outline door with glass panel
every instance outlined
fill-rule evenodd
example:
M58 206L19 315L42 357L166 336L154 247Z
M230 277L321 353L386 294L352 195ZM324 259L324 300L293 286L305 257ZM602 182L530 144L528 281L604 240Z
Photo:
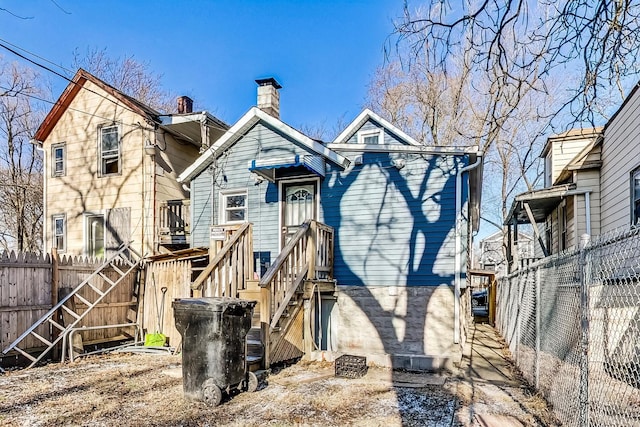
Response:
M317 205L317 182L303 182L301 183L288 183L283 185L282 222L282 245L284 246L297 231L304 222L309 219L316 219Z

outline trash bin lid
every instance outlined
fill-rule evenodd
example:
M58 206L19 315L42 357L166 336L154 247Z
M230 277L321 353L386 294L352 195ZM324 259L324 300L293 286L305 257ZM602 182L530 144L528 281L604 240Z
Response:
M243 308L252 308L258 303L255 301L243 300L243 299L227 297L202 297L198 298L183 298L175 299L172 304L174 309L183 310L204 310L218 312L224 311L230 308L232 309Z

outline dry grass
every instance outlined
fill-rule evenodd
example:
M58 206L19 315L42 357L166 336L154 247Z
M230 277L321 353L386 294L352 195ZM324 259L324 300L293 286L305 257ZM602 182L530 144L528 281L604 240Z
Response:
M472 384L459 377L436 377L431 386L427 375L401 373L379 368L370 368L368 374L360 379L334 378L332 363L299 363L273 372L255 393L236 393L224 397L221 406L212 407L200 402L187 401L183 397L180 356L161 356L113 354L85 358L68 365L53 364L28 370L16 370L0 376L0 424L8 426L133 426L237 426L256 425L279 426L306 425L331 426L476 426L473 414L485 411L510 414L519 413L518 419L533 425L548 425L542 422L546 408L535 408L539 404L536 398L519 389L505 391L495 386ZM408 381L415 380L412 388L394 386L393 380ZM517 398L509 402L509 393Z

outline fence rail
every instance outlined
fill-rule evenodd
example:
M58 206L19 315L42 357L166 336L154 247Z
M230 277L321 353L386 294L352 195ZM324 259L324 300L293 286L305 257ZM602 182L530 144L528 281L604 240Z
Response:
M0 258L0 349L5 349L52 308L57 303L59 294L68 292L79 284L102 264L105 260L79 257L62 257L24 253L1 253ZM136 319L135 304L132 298L136 284L135 276L131 276L110 294L87 315L82 324L86 326L102 325L106 322L122 323L129 318ZM82 337L84 342L103 341L120 336L123 331L114 329L83 332ZM42 342L30 337L24 342L23 349L28 351L42 347ZM52 338L55 330L42 326L36 331L41 337ZM105 274L107 278L114 278L114 272L108 270ZM81 313L83 309L81 304L76 309ZM97 287L104 287L99 282Z
M577 250L545 258L511 275L499 279L497 301L497 326L506 340L518 366L527 380L539 390L552 405L560 421L567 426L605 426L640 425L640 228L610 234Z

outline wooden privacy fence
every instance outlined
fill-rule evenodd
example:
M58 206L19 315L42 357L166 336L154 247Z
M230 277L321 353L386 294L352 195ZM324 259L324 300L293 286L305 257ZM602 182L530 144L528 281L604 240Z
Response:
M191 277L192 271L191 260L178 260L156 261L146 264L146 270L145 288L143 293L140 324L143 330L148 333L161 332L167 337L169 345L177 347L180 342L181 336L175 327L174 314L172 303L175 298L187 298L191 296ZM162 288L166 288L164 294Z
M48 311L52 306L52 261L49 255L42 256L33 254L17 254L13 253L0 255L0 347L4 349ZM26 345L27 348L37 347L43 344L32 338Z
M103 264L104 260L78 257L58 257L55 253L42 255L12 252L0 254L0 348L5 349L52 308L57 303L59 296L73 289ZM138 280L135 274L131 274L83 319L82 326L95 326L136 322ZM107 341L127 336L134 331L113 329L82 331L81 336L84 343ZM43 343L29 336L21 347L26 350L41 348ZM36 332L47 339L53 338L54 330L42 326ZM107 270L105 276L112 279L118 276L116 272ZM76 312L82 313L84 306L78 303L75 308ZM107 282L97 284L99 289L106 289ZM61 322L68 320L62 316Z

